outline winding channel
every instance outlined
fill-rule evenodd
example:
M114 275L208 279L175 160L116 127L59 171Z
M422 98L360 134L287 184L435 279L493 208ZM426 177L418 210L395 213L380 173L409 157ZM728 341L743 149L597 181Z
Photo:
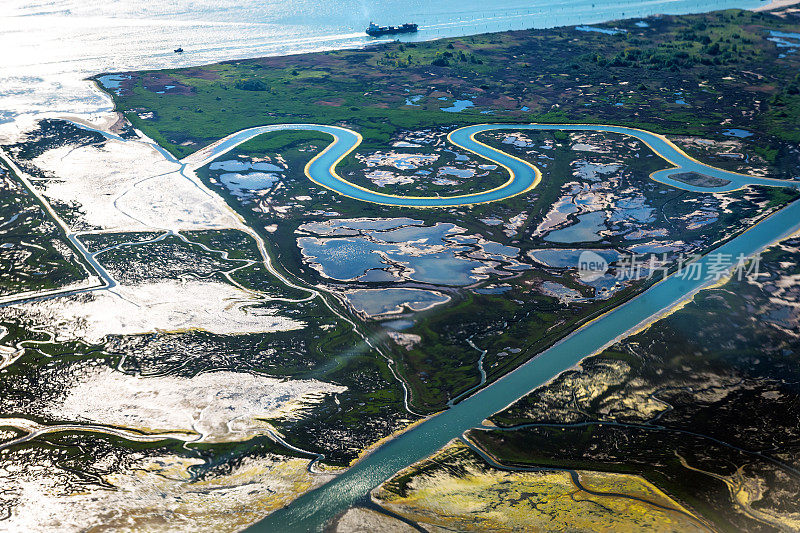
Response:
M705 280L684 279L673 275L588 323L513 371L444 411L429 418L380 446L335 479L315 490L302 495L287 507L275 512L248 529L257 532L321 531L329 519L344 511L398 471L430 455L471 428L479 427L485 419L573 365L662 316L713 282ZM497 188L471 194L446 197L394 196L365 189L342 178L336 173L336 166L362 142L358 133L342 127L310 124L285 124L256 127L234 133L181 160L181 174L209 195L215 194L204 186L193 172L245 142L264 133L293 130L317 131L331 135L334 141L311 160L305 168L306 176L315 183L345 196L363 201L386 205L423 208L448 207L498 201L522 194L536 187L542 178L540 170L529 163L476 140L475 135L488 131L550 130L599 132L625 135L641 140L672 167L650 174L652 179L673 187L696 192L725 192L751 185L800 187L800 182L749 176L708 166L691 157L663 136L634 128L599 125L490 124L463 127L450 133L448 139L455 145L504 167L510 178ZM716 249L719 253L750 256L800 231L800 201L796 201L753 226ZM114 281L85 249L45 200L13 166L19 176L45 206L89 264L97 271L105 288L113 287ZM255 238L267 269L287 286L306 291L331 306L318 290L293 283L274 268L263 240L255 230L243 223L238 228ZM679 181L673 176L682 173L698 173L725 182L715 187L699 187ZM162 148L152 143L167 159L176 160ZM697 261L702 264L712 262L706 255ZM356 330L354 322L344 317Z
M587 487L581 481L579 471L566 468L542 467L528 467L517 465L509 466L500 462L488 452L474 442L463 436L461 441L493 468L511 472L550 472L555 471L566 472L570 477L571 481L576 489L592 496L619 498L643 503L661 510L680 514L696 522L708 531L715 531L695 515L680 507L667 506L646 498L618 492L597 491Z
M247 530L251 532L298 531L321 531L328 521L360 500L373 489L400 470L427 457L471 428L480 427L484 420L573 365L659 318L711 285L713 281L686 279L673 275L655 284L643 293L596 318L518 368L446 410L433 416L385 443L329 483L303 495L286 507L273 513ZM415 207L445 207L495 201L523 193L535 187L541 179L541 172L533 165L488 146L474 138L478 133L494 130L553 130L607 132L631 136L643 142L673 167L655 172L649 177L667 185L696 192L727 192L751 185L799 187L800 182L749 176L712 167L694 159L663 136L642 130L616 126L515 124L487 125L462 127L447 136L453 144L502 165L510 174L509 181L494 189L469 195L442 198L396 197L364 189L341 178L335 172L336 165L362 141L358 133L332 126L300 125L270 126L243 131L228 137L209 147L205 155L198 153L196 161L183 161L195 169L260 133L289 129L315 130L331 134L335 141L307 165L306 174L313 182L347 196L379 204ZM753 226L716 249L718 253L750 256L800 231L800 201L796 201ZM694 172L729 182L715 187L699 187L673 179L674 174ZM706 255L698 260L704 269L711 260Z
M280 124L245 129L230 135L181 160L188 169L193 171L209 163L247 141L262 134L283 131L315 131L331 135L334 141L305 166L305 174L313 182L344 196L365 202L402 207L435 208L480 204L502 200L525 193L536 187L542 179L541 171L530 163L477 140L476 135L489 131L585 131L618 134L636 138L644 143L673 167L653 172L650 177L654 180L673 187L691 191L708 193L727 192L751 185L799 187L800 182L752 176L724 170L704 164L690 156L664 136L643 130L619 126L580 124L565 125L549 124L484 124L462 127L451 132L447 139L454 145L500 165L510 174L508 180L499 186L488 190L464 195L430 197L393 195L374 191L348 181L337 174L336 166L363 142L361 135L354 131L343 127L312 124ZM695 172L727 183L711 187L696 186L678 180L673 176Z
M250 528L250 532L299 531L321 531L327 521L342 512L396 472L427 457L471 428L480 427L484 419L499 411L586 357L601 350L656 319L710 285L710 281L686 279L673 275L656 284L643 293L588 323L518 368L445 411L433 416L383 445L329 483L300 497L289 506L270 515ZM800 231L800 201L795 201L716 249L719 253L751 255ZM712 261L706 256L698 260L705 267Z

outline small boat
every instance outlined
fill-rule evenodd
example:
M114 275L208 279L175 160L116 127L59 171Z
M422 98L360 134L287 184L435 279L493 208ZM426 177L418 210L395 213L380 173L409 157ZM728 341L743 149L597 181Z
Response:
M174 53L180 54L184 52L183 48L181 47L179 47L174 50Z
M418 24L406 23L401 26L379 26L371 22L365 32L372 37L376 37L385 35L405 33L413 33L418 31Z

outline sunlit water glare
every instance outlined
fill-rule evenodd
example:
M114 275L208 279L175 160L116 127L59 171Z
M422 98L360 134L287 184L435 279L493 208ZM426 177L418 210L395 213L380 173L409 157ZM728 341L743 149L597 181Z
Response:
M41 1L3 0L0 15L0 140L42 115L81 114L95 117L110 110L110 101L84 79L99 72L194 65L229 59L358 46L375 41L362 32L370 20L382 24L419 23L421 32L402 40L420 40L493 31L574 24L588 24L625 17L636 17L659 13L686 13L733 7L756 7L762 0L612 0L506 0L502 6L480 0L382 0L373 2L350 0L268 0L245 2L238 0L191 0L164 2L143 2L139 0L111 0L99 3L80 0L45 0ZM186 51L182 56L173 52L179 45Z

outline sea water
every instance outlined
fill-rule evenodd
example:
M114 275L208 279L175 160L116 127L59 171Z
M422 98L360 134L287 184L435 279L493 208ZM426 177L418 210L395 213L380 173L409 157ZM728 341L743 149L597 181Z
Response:
M379 24L419 23L420 31L415 34L392 36L387 39L420 40L497 31L597 23L622 18L641 17L661 13L686 13L731 8L751 8L761 5L761 0L615 0L600 2L593 0L507 0L501 4L474 0L441 0L434 2L419 0L267 0L253 1L229 0L202 0L163 2L142 2L138 0L118 0L114 2L86 2L82 0L2 0L0 20L0 143L43 114L79 114L96 119L111 109L111 101L84 78L104 72L197 65L229 59L361 46L380 41L366 36L364 30L371 20ZM172 51L180 46L186 51L181 55Z

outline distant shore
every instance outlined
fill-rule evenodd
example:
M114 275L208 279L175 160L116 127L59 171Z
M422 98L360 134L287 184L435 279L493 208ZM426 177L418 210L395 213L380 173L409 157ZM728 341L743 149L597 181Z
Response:
M800 4L800 0L772 0L767 4L763 5L753 9L753 11L770 11L774 10L788 7Z

